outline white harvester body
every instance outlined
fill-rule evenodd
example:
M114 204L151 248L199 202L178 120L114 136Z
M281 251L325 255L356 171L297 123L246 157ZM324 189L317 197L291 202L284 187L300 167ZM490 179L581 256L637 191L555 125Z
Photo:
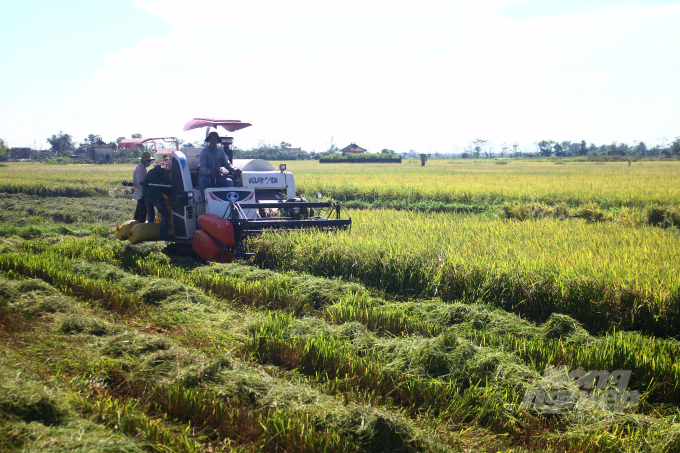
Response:
M242 187L247 188L252 188L256 191L256 200L277 200L292 199L296 197L296 192L294 176L291 172L283 172L275 169L268 161L261 159L233 159L233 167L242 172ZM197 172L200 164L200 153L203 148L187 147L182 147L181 150L185 155L190 172ZM227 174L226 168L222 168L223 173Z
M172 241L192 245L193 251L204 260L228 262L238 257L247 256L247 237L269 231L299 230L332 231L349 228L352 222L348 215L343 219L340 205L332 201L310 201L296 197L295 180L292 173L285 171L286 166L282 164L278 170L264 159L234 159L230 146L233 141L232 137L219 137L228 159L237 172L230 174L225 167L221 169L222 174L233 181L233 187L215 187L200 191L200 154L204 147L179 147L179 140L173 137L160 138L139 138L122 140L121 144L126 148L140 147L153 140L158 162L170 158L170 163L160 163L170 169L171 181L169 202L171 209L170 225L173 231ZM196 118L185 124L184 131L207 126L206 137L210 128L219 126L231 132L250 126L237 120L227 120L207 118ZM174 148L157 147L155 141L174 142ZM131 226L130 235L137 228L150 228L143 225Z

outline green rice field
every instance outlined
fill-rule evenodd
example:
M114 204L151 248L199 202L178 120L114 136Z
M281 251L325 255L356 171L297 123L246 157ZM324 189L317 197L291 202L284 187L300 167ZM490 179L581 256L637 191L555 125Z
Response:
M455 205L495 204L514 201L579 204L594 203L609 208L625 206L644 207L650 203L675 205L680 202L678 187L680 183L680 161L634 162L630 168L623 163L563 162L559 166L554 162L514 161L502 166L483 160L477 161L467 159L430 161L424 168L415 160L405 160L403 164L320 164L316 161L287 161L288 170L294 173L300 195L315 197L318 192L344 202L380 203L425 202ZM5 193L22 193L51 196L68 196L73 197L108 194L124 196L120 181L131 177L130 165L44 165L27 162L0 168L0 188Z
M117 240L113 228L133 215L134 205L121 181L131 179L132 165L51 165L12 163L0 166L0 376L0 451L17 452L479 452L680 452L680 161L620 163L510 161L506 164L472 160L430 161L423 168L416 162L362 165L288 161L301 195L314 199L319 192L346 205L353 222L350 230L333 233L268 233L249 243L254 258L234 264L205 263L195 257L175 255L165 242L131 244ZM598 400L552 413L526 403L528 395L544 386L553 366L591 371L631 370L627 390L640 396L633 405L617 409ZM593 388L588 395L604 395L611 389Z

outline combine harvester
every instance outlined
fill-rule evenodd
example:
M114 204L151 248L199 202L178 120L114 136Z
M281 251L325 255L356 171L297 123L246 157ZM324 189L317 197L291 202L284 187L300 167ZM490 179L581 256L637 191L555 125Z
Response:
M123 140L120 145L125 148L137 148L144 143L155 147L157 163L164 156L169 156L171 181L169 233L174 233L173 241L181 248L190 246L196 254L206 261L231 262L238 258L247 257L247 238L268 231L303 230L314 231L334 231L351 227L351 219L346 211L339 203L332 201L322 201L310 202L296 195L295 181L292 172L286 172L286 164L281 164L278 171L267 161L260 159L233 159L232 137L220 137L229 161L237 171L237 175L228 175L234 182L234 187L224 188L208 188L202 194L199 188L199 156L202 148L179 147L179 141L175 137L141 138ZM207 136L211 128L221 127L232 133L252 125L241 121L209 118L195 118L185 124L184 131L205 127ZM143 229L149 230L140 235L148 239L158 239L157 224L135 224L131 221L117 228L119 239L138 237ZM173 143L171 148L166 147L166 143Z

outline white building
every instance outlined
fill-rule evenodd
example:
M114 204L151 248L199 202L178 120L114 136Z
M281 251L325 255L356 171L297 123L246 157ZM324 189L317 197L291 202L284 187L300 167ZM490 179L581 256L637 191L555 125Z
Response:
M100 140L92 144L86 148L87 152L87 159L97 162L109 163L113 163L113 155L114 149L113 145L107 144Z

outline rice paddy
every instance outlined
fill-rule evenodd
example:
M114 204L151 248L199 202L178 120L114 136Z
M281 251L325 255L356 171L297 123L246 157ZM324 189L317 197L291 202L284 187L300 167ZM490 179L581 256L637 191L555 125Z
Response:
M266 235L257 240L255 261L264 266L356 281L395 297L440 298L449 301L461 299L482 300L543 322L554 311L569 314L596 331L616 327L641 329L659 335L679 335L680 307L680 253L677 230L650 227L632 228L619 224L547 219L524 222L450 214L412 213L387 210L365 211L353 212L353 230L329 236L302 234Z
M238 264L209 264L175 254L162 243L125 244L116 240L112 227L129 217L134 209L119 181L129 178L130 166L64 166L13 164L0 169L0 310L0 451L213 452L378 452L481 451L672 452L680 450L680 263L679 231L673 219L680 205L680 165L676 162L635 162L630 168L620 164L517 162L501 165L460 161L430 162L423 169L414 163L357 167L349 164L288 163L302 194L328 196L354 203L352 230L331 234L266 234L251 243L255 258ZM640 393L640 402L621 413L601 405L549 415L523 406L527 390L535 389L547 368L561 365L588 370L632 370L628 389Z
M378 164L368 165L340 164L326 165L313 161L287 161L288 170L294 173L299 195L314 198L318 192L343 202L355 203L359 206L387 205L391 203L404 207L422 202L447 206L459 205L481 207L515 201L555 203L566 203L573 206L590 203L607 208L626 206L644 207L651 203L677 205L680 201L678 190L680 183L680 161L656 161L634 162L630 168L623 163L571 162L556 166L554 161L513 161L507 165L495 165L494 161L466 160L432 160L424 168L415 160L405 160L403 164ZM0 169L0 192L73 197L109 194L124 197L128 190L120 185L121 181L130 179L133 165L44 165L33 163L14 163Z

